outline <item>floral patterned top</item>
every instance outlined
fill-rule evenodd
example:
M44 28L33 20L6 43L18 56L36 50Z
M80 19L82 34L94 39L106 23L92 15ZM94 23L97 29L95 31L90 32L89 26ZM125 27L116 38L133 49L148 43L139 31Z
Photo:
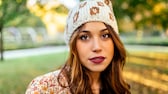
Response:
M56 70L58 71L51 72L44 75L38 77L32 80L27 89L25 94L71 94L70 89L67 87L68 88L61 87L59 83L58 82L57 77L58 79L58 75L60 72L60 70ZM68 85L68 82L67 82L65 77L64 77L62 73L61 76L60 80L61 84L66 86Z

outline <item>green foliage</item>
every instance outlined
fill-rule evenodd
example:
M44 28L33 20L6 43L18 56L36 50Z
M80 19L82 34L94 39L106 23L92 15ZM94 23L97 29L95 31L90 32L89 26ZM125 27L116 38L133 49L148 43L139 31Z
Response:
M27 8L26 7L26 1L28 0L3 0L2 2L1 0L0 11L1 11L0 15L1 13L0 18L0 22L1 24L0 25L4 25L3 26L5 25L16 18L17 17L19 17L21 15L27 15L29 13Z
M55 9L57 13L62 13L67 14L68 13L68 9L63 5L61 5Z
M36 16L30 13L29 13L25 15L20 15L14 19L9 22L8 21L6 25L5 23L5 27L9 27L13 26L17 27L20 26L18 27L25 26L37 27L41 26L39 27L43 26L44 28L44 25L39 17Z
M124 19L122 18L129 17L135 24L137 29L147 27L153 28L151 27L155 26L162 26L160 27L164 30L167 29L168 25L168 12L167 1L165 0L110 0L113 2L114 10L115 13L117 18L120 19ZM139 17L140 18L136 18L137 14ZM158 12L155 12L156 11Z
M0 7L0 25L7 27L10 26L44 26L39 18L31 14L27 8L26 5L27 0L3 0L2 2L1 0Z

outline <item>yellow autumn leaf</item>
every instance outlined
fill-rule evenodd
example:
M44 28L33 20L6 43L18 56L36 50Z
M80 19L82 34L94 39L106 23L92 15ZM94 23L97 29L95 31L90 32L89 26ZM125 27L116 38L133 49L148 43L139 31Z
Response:
M154 14L159 14L163 11L162 10L166 9L166 4L163 2L159 2L161 3L157 3L154 7L153 10Z
M2 0L0 0L0 7L2 4Z

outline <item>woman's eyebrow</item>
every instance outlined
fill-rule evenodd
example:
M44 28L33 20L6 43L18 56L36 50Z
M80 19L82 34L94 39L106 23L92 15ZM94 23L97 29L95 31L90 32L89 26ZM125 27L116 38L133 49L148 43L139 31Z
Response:
M86 32L86 33L91 31L87 30L82 30L79 32ZM109 29L105 28L99 31L105 31Z
M91 33L91 31L87 30L81 30L80 33ZM109 29L105 28L99 31L102 32L104 32Z
M100 32L105 31L109 29L106 28L99 31L102 31Z
M90 33L90 31L88 30L81 30L80 33Z
M81 32L91 32L88 30L81 30Z

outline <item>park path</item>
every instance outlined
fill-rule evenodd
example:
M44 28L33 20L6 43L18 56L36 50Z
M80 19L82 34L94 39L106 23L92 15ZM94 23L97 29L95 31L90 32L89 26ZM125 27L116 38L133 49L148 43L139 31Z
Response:
M11 59L24 57L31 56L35 56L44 54L57 53L61 52L68 51L68 47L66 46L46 46L44 47L37 48L25 49L19 50L5 51L4 54L4 59Z
M66 46L47 46L45 47L36 48L26 49L19 50L5 51L4 54L4 58L7 59L19 58L28 56L32 56L45 54L56 53L61 52L68 51L68 47ZM125 45L126 49L130 51L130 50L132 51L136 50L134 51L148 51L159 52L168 53L168 46L153 46L137 45Z

